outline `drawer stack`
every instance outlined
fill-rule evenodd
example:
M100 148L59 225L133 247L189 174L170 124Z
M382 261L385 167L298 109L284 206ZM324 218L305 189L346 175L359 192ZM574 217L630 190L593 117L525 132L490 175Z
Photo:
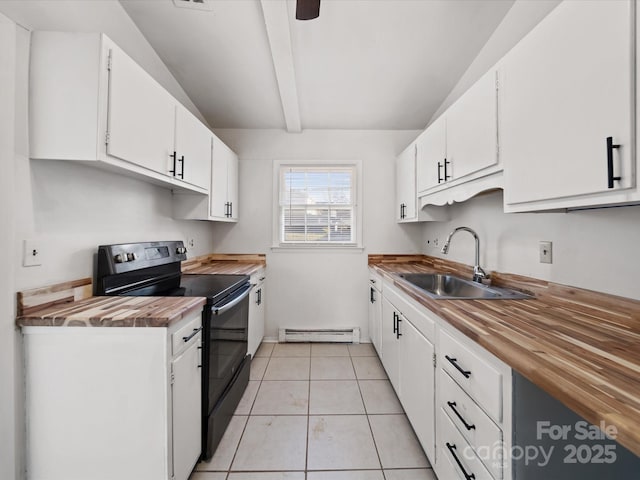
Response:
M470 478L493 480L510 478L508 459L503 458L503 453L510 447L510 439L502 433L510 431L510 415L505 414L504 407L510 407L510 400L504 401L505 393L510 394L511 373L509 368L491 354L458 333L440 327L438 331L438 365L436 377L437 386L436 429L436 459L438 476L446 478L466 480Z

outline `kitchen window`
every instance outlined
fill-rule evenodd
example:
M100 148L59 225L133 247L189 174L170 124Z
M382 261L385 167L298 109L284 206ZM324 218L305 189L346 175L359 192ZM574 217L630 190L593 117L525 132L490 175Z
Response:
M360 166L357 162L345 163L292 163L276 162L274 169L274 178L276 187L277 205L273 205L278 219L274 219L275 247L330 247L360 247L359 222L360 217L357 185L359 177Z

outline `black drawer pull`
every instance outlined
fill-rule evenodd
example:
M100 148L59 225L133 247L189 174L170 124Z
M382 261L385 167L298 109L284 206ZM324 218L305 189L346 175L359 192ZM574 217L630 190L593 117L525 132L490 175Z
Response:
M370 287L370 303L375 303L375 291L373 287Z
M193 330L193 332L188 336L182 337L185 343L192 339L195 335L202 330L202 326L198 328Z
M446 444L447 448L453 457L457 464L461 470L466 480L472 480L476 479L475 474L467 474L466 470L461 462L458 458L455 452L456 448L455 444L450 444L447 442Z
M444 161L444 181L446 181L452 177L447 173L447 165L451 164L452 163L445 158Z
M397 325L398 315L394 310L393 315L393 333L395 334L397 331Z
M460 420L463 424L467 430L474 430L476 429L475 425L471 424L472 425L468 424L455 407L456 407L456 402L452 402L448 401L447 404L450 408Z
M439 162L437 162L437 180L439 185L443 180L441 176L441 174L442 164Z
M447 355L445 355L446 360L450 362L465 378L469 378L471 376L471 372L463 369L458 365L457 360L458 359L450 357Z
M402 337L402 333L400 333L400 322L403 320L399 317L401 316L399 314L397 317L397 326L396 337L398 340L401 335Z
M607 159L608 181L608 188L610 189L614 188L614 181L622 180L620 176L614 176L613 151L614 149L618 149L621 145L617 144L613 144L613 137L606 137L607 149Z

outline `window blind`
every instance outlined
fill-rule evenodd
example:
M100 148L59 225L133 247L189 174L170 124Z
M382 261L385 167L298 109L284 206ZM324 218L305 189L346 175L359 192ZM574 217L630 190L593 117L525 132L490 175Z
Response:
M280 207L280 243L321 244L352 244L356 242L356 221L355 217L356 207L355 181L356 177L356 166L281 166L279 203Z

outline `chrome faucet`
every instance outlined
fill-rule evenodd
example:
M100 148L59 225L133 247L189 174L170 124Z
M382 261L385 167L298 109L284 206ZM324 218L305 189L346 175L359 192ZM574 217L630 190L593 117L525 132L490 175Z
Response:
M479 238L475 231L467 227L457 227L449 234L441 251L444 254L448 254L451 240L456 233L460 231L466 231L473 235L475 242L475 263L473 271L473 281L480 283L485 279L489 279L490 275L485 272L480 266L480 245Z

